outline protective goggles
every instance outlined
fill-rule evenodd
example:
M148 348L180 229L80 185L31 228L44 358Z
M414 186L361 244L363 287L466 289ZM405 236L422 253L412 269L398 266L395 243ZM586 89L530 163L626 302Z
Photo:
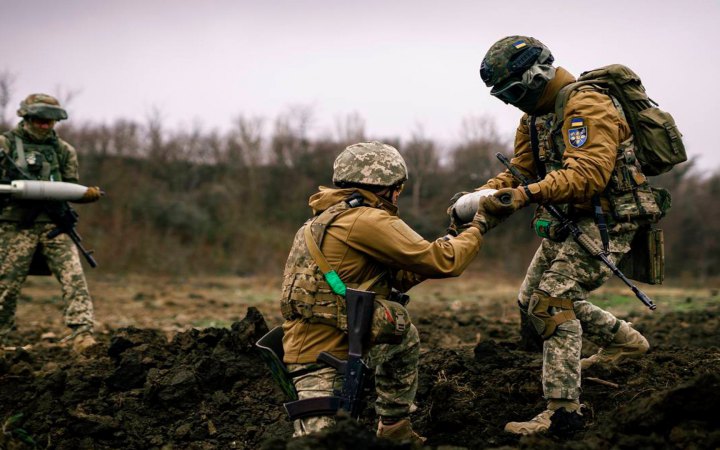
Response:
M509 80L504 83L497 85L491 89L490 94L498 98L506 103L515 103L521 100L527 93L528 89L523 80Z
M491 94L506 103L515 104L524 98L528 91L543 86L546 82L554 77L556 69L552 66L548 64L534 64L519 77L510 78L504 82L497 85L491 89Z

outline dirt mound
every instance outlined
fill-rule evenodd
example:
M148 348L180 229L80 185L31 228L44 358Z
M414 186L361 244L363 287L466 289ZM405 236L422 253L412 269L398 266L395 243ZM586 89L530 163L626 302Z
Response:
M39 447L62 449L178 449L263 448L268 449L403 448L375 438L373 431L375 418L369 406L360 424L345 419L323 434L290 441L292 428L280 406L284 399L271 380L253 345L268 329L258 310L250 308L245 318L228 329L210 328L179 333L169 342L159 330L120 328L81 357L73 357L67 348L43 343L27 351L18 348L0 357L0 418L5 421L0 448L32 448L32 441ZM416 413L412 416L416 430L428 438L428 447L446 445L470 448L716 448L720 446L720 334L720 307L704 311L644 316L634 322L654 346L645 358L614 368L591 368L584 375L585 430L569 437L541 436L519 438L502 432L506 421L530 418L544 408L540 382L541 355L519 350L516 321L487 321L476 308L450 309L420 311L416 319L423 342Z

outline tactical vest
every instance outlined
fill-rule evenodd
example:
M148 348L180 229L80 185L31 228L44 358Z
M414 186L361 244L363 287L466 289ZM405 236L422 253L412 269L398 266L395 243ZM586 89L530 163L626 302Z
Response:
M304 233L305 227L310 226L312 237L320 248L328 226L340 215L351 209L347 202L343 201L329 208L316 217L309 219L296 233L284 272L283 278L281 300L281 312L286 321L301 318L313 323L321 323L334 326L344 331L347 331L347 312L345 298L333 292L311 255L305 240ZM374 285L372 290L376 292L376 299L388 298L390 289L383 277ZM346 287L355 288L364 283L346 283Z
M63 181L60 168L61 164L60 158L61 152L60 143L57 138L51 139L46 143L41 144L28 142L24 140L14 132L9 131L3 134L7 141L9 147L7 154L24 173L28 175L30 179L46 181ZM49 217L39 209L39 202L29 201L9 201L0 214L0 219L15 221L32 222L36 221L43 222L50 221ZM0 151L4 151L1 147Z
M604 213L610 213L613 220L619 222L636 221L650 223L656 222L662 215L653 191L641 169L640 164L635 154L633 136L619 144L616 155L616 162L608 184L600 197L607 199L610 209ZM562 114L562 108L558 111L535 117L535 129L537 133L537 151L533 150L537 173L542 177L547 173L563 168L563 158L565 147L562 130L563 118L558 119ZM532 135L532 116L526 116L526 123ZM621 106L614 98L610 97L623 118L624 116ZM538 215L548 218L552 217L541 206Z
M15 164L36 180L51 181L62 181L59 158L60 150L60 144L57 138L51 140L47 143L42 144L26 142L16 134L10 131L10 132L3 133L9 145L9 155Z

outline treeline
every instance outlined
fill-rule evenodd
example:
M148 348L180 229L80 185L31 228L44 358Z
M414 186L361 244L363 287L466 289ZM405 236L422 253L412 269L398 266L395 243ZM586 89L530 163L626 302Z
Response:
M180 130L167 129L158 114L144 122L121 120L108 124L63 122L57 131L79 150L82 184L102 186L108 194L101 202L76 207L81 216L80 231L88 245L95 248L103 271L178 274L280 274L294 233L310 213L306 199L321 185L331 186L332 164L337 154L348 144L374 138L396 146L407 160L411 177L400 200L401 216L424 237L431 240L445 233L447 200L457 191L474 189L502 169L494 153L511 153L511 142L499 136L490 120L479 118L464 121L461 141L445 147L417 130L406 140L365 135L363 119L353 114L338 124L335 136L309 138L312 111L296 107L269 124L257 117L237 117L228 131L208 131L198 127ZM673 208L662 224L666 236L667 276L702 283L720 273L720 172L698 173L689 162L654 180L654 184L668 188L673 195ZM527 207L489 235L475 268L522 275L539 241L529 226L532 210Z

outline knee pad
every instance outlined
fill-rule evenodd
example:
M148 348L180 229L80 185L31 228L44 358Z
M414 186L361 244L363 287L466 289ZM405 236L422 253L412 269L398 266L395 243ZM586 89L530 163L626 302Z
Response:
M533 291L529 301L527 312L529 320L539 335L544 339L550 338L555 332L557 326L563 323L576 318L573 309L573 303L571 299L567 299L552 297L542 291ZM551 308L558 308L560 311L556 313L551 313Z

